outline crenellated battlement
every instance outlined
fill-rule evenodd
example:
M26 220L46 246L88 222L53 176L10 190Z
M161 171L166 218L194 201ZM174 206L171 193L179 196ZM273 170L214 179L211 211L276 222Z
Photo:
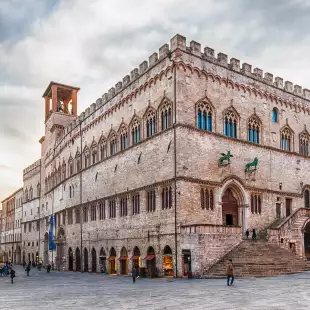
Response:
M204 52L201 52L201 44L195 41L191 41L189 47L187 47L186 42L186 38L180 35L176 35L176 36L172 38L170 44L171 48L171 52L177 49L182 50L186 52L206 60L215 64L243 74L259 81L275 87L303 98L310 101L310 89L302 89L302 87L298 85L293 85L293 83L289 81L285 81L283 84L283 78L279 77L275 77L275 80L273 74L268 72L263 73L263 69L255 68L252 71L252 65L247 63L243 63L240 67L240 60L232 57L228 63L228 57L226 54L219 52L216 58L214 49L207 47L204 48Z
M105 93L93 103L91 105L66 127L59 139L60 142L63 136L71 132L79 123L87 120L89 116L96 112L100 108L103 113L111 108L111 99L118 95L143 75L158 64L162 59L175 52L175 59L179 58L179 53L176 51L182 51L194 56L202 59L231 71L235 72L278 89L286 92L290 94L306 100L310 100L310 89L302 89L300 85L295 85L289 81L285 81L280 77L274 77L273 73L266 72L264 73L262 69L255 67L254 69L251 64L243 63L237 58L229 58L227 54L220 52L216 55L215 50L209 47L204 47L202 53L202 47L200 43L192 40L188 47L187 44L186 37L176 34L170 41L170 46L166 43L160 47L158 53L156 52L150 55L148 60L143 61L139 66L139 68L135 68L120 81L118 82Z
M41 163L41 159L38 160L29 166L24 169L23 171L23 175L27 174L29 172L38 167L40 167Z

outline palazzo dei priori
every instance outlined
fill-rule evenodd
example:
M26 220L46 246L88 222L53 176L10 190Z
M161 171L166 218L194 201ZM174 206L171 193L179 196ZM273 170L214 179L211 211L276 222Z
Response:
M206 47L202 50L200 43L193 41L187 46L185 37L176 34L171 40L132 71L82 113L77 113L79 88L54 82L50 83L42 95L45 108L45 134L40 140L41 158L23 170L23 187L2 202L0 260L10 259L17 263L42 260L44 264L51 263L56 269L89 272L106 272L110 274L128 274L135 263L147 276L185 276L191 273L195 276L205 275L229 253L245 242L245 230L256 230L259 243L263 242L272 249L280 249L300 262L310 258L310 210L309 203L310 181L310 91L283 79L239 61L222 53L215 54L213 49Z

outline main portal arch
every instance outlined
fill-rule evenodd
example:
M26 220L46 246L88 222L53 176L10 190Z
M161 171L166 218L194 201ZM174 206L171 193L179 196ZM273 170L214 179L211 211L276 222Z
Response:
M232 226L241 226L244 232L247 228L247 211L249 204L249 197L241 183L235 179L230 179L224 183L220 190L219 197L219 202L222 207L222 221L223 225Z

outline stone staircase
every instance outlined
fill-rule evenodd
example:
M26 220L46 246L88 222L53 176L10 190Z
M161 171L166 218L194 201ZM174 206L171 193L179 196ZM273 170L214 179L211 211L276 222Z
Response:
M244 240L205 272L204 277L221 277L226 276L226 265L228 259L232 259L234 267L234 272L237 277L252 277L273 276L306 271L310 271L310 263L299 257L288 250L282 248L274 244L270 244L265 240Z

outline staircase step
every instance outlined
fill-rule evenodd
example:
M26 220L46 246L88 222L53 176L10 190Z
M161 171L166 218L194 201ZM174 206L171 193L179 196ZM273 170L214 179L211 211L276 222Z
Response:
M306 261L287 250L279 247L277 245L271 244L266 241L260 240L255 241L249 240L244 240L214 265L206 271L204 276L209 277L217 277L215 276L223 277L226 273L226 263L228 259L232 259L234 267L235 276L246 277L270 276L300 272L310 270L310 261L308 264Z

